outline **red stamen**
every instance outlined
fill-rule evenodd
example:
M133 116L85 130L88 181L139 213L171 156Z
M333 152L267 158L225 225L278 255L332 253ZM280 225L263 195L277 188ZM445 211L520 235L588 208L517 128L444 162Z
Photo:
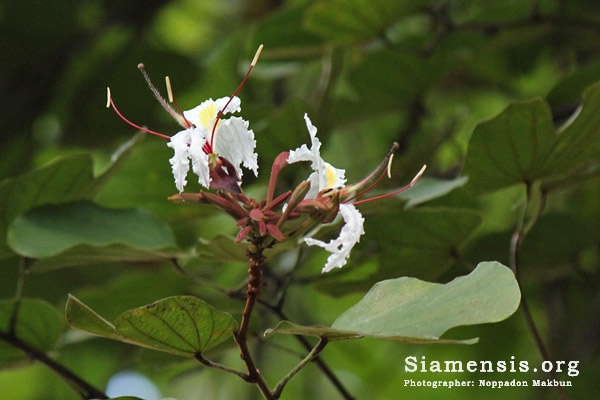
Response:
M348 199L344 201L344 203L348 202L352 200L360 197L365 194L371 190L376 186L379 184L386 174L387 170L382 171L382 172L377 180L366 188Z
M415 185L422 175L426 168L425 164L421 169L415 176L409 184L404 187L397 190L393 192L378 196L370 198L356 201L352 204L359 205L367 202L379 200L391 197L403 192L408 189Z
M113 101L111 95L110 90L111 89L107 88L107 108L112 107L118 116L125 122L131 126L135 128L150 134L166 139L170 140L172 137L153 131L148 129L140 126L132 122L125 118L117 108Z
M211 132L210 147L212 148L214 141L214 137L217 125L219 121L222 117L225 111L235 96L240 92L242 88L245 84L252 70L256 64L261 53L263 48L262 43L259 47L247 72L241 83L231 96L228 101L225 105L218 113L214 124Z

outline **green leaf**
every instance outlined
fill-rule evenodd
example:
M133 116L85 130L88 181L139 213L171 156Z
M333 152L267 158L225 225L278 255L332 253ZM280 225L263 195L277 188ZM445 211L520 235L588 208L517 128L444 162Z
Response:
M302 53L297 50L306 47L318 46L322 44L322 38L304 29L301 23L302 18L306 10L305 7L296 7L290 8L284 7L268 15L260 21L260 29L257 30L253 38L253 43L268 43L268 48L272 51L276 51L282 49L293 49L295 54Z
M124 160L130 156L134 147L140 142L143 135L137 135L119 149L103 172L98 178L94 178L93 167L93 161L91 155L78 155L62 158L52 163L18 177L3 181L0 186L0 258L12 253L5 241L8 228L13 220L26 211L45 204L57 204L74 201L91 199L98 191L115 173L121 166Z
M470 141L464 171L469 178L469 187L479 193L493 191L519 183L534 183L535 181L560 182L571 179L572 174L580 172L588 163L597 163L600 156L598 144L600 137L600 115L597 111L600 106L600 82L589 87L584 93L581 108L558 133L555 132L549 107L545 102L539 99L528 102L512 104L496 117L477 126Z
M99 246L83 244L68 249L55 256L33 260L29 262L28 266L31 272L44 272L61 268L89 265L96 265L104 263L138 263L142 262L147 263L168 261L182 255L181 251L173 247L157 249L146 249L124 244L118 243L99 247Z
M209 240L204 239L200 239L197 248L197 254L203 262L238 262L247 263L248 260L244 251L247 245L236 243L234 238L226 235L218 235Z
M287 323L281 325L267 333L282 333L307 335L331 338L335 340L367 337L416 343L439 342L442 335L449 329L459 326L498 322L507 318L515 312L520 302L520 290L514 275L508 268L497 262L482 262L469 275L457 278L446 284L432 283L406 277L378 282L358 303L343 314L332 324L331 328L317 327L303 327ZM461 343L475 343L472 339Z
M411 208L437 198L442 197L457 188L464 186L469 178L467 177L460 177L450 180L444 180L432 178L421 178L411 189L400 194L396 197L407 200L405 208Z
M6 301L0 301L0 366L7 366L17 362L27 360L29 356L21 351L17 351L15 347L7 343L13 338L40 351L48 351L53 349L63 330L64 322L60 311L46 301L38 299L23 299L19 301L12 300Z
M330 0L315 3L308 11L305 18L305 25L307 29L324 36L331 40L342 42L351 42L369 39L382 33L395 21L402 16L420 8L429 2L416 0L409 2L402 2L395 0Z
M87 190L91 187L93 179L93 166L91 157L78 155L61 159L53 163L28 173L22 176L4 181L0 185L0 257L12 253L5 243L8 226L17 216L30 209L45 204L54 204L89 198L90 194Z
M481 223L481 214L472 210L441 207L431 208L417 208L404 211L389 211L403 207L396 201L389 201L390 206L380 202L376 205L365 204L365 236L353 251L350 263L358 262L361 256L368 257L372 255L377 262L376 270L366 278L362 272L353 277L353 270L342 270L341 277L324 276L317 284L318 289L332 295L341 295L351 292L368 290L375 283L385 279L395 278L399 276L411 276L427 280L435 280L456 262L456 254L464 243Z
M58 205L48 205L34 209L18 217L9 227L8 244L17 253L28 258L43 258L56 256L68 250L84 245L84 252L78 251L84 256L89 247L104 247L112 245L121 245L120 254L117 258L126 258L128 252L136 254L136 249L147 250L155 250L175 247L175 240L168 226L157 220L147 211L139 209L117 210L104 208L90 202L77 202Z
M562 175L572 170L578 169L593 159L597 163L600 158L600 114L598 111L600 108L600 81L584 90L581 107L575 117L560 131L553 144L544 166L545 170L550 174Z
M471 138L465 163L464 172L469 178L468 186L478 192L485 192L495 190L521 182L532 182L544 176L546 171L543 167L551 145L555 137L550 109L544 101L539 99L528 102L514 103L510 105L500 114L496 117L480 124L476 127Z
M107 321L78 299L75 297L69 294L66 306L67 311L66 314L67 323L72 326L84 330L89 333L99 336L107 337L111 337L114 335L115 329L114 325Z
M285 334L311 336L315 337L326 338L331 341L338 340L344 340L357 339L373 336L354 331L347 331L319 325L307 326L303 326L295 324L289 321L281 321L275 328L266 330L264 335L267 337L273 334ZM414 344L428 344L432 343L443 344L473 344L477 343L478 339L459 340L445 339L425 339L406 337L376 337L374 338L403 342Z
M136 345L177 355L192 357L196 354L203 352L223 342L233 335L238 325L231 315L217 310L203 301L193 296L175 296L160 300L154 303L125 312L115 319L114 329L110 329L111 325L73 296L69 296L66 309L67 320L72 327L96 335Z

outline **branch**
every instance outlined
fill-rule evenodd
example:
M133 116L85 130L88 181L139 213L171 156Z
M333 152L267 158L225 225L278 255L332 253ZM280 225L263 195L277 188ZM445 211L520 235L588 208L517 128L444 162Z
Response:
M262 268L266 258L262 253L261 242L249 244L247 252L250 261L249 274L250 276L247 291L246 304L242 314L242 319L239 330L234 335L235 340L240 350L240 354L242 359L246 365L248 372L248 381L256 384L266 400L275 400L266 382L255 365L247 342L247 338L251 316L260 291L262 276Z
M548 350L536 325L523 292L520 273L520 252L522 244L527 234L533 226L544 209L545 203L545 193L541 193L541 198L531 216L527 218L527 211L532 202L533 196L533 188L531 184L527 182L527 192L526 203L523 208L523 211L519 218L519 220L511 238L510 247L510 267L514 274L522 294L521 297L521 308L523 313L529 330L544 361L552 361ZM569 399L566 393L561 387L557 386L556 389L560 397L564 400ZM553 379L557 379L556 373L553 369L550 373Z
M0 331L0 340L1 340L22 351L30 358L39 361L47 366L61 378L68 383L79 393L82 398L87 400L96 399L110 399L107 395L83 379L68 368L52 359L44 352L31 346L14 335Z
M250 377L246 374L218 363L216 363L203 357L201 353L196 353L193 357L205 366L228 372L237 376L250 383Z
M287 374L275 387L273 391L273 395L277 400L279 398L285 386L301 369L318 356L328 343L328 339L324 338L320 338L319 342L317 344L298 365Z

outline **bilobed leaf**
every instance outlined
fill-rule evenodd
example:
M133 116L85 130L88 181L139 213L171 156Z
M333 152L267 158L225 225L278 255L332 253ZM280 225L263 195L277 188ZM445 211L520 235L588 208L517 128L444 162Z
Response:
M482 262L469 275L457 278L446 284L424 282L414 278L405 277L379 282L356 304L339 317L330 328L320 327L302 327L287 322L268 332L309 335L340 340L367 337L416 343L439 342L442 335L452 327L496 322L506 319L516 311L520 302L520 291L514 275L508 268L497 262ZM475 343L472 339L460 343Z
M470 141L464 171L469 178L468 187L477 192L489 192L519 183L550 182L559 182L570 179L571 175L585 168L586 164L597 163L600 156L600 115L597 111L600 106L600 83L595 83L584 92L581 108L559 132L554 129L550 109L542 99L512 104L496 117L480 124L476 127Z
M121 166L123 160L129 157L136 144L140 142L141 135L137 135L118 151L100 176L95 179L93 160L90 155L76 155L63 158L18 177L6 180L0 183L0 258L12 253L5 241L8 228L14 219L28 210L47 204L57 204L74 201L91 199L97 192L114 174Z
M7 253L12 253L5 242L8 226L18 215L32 208L46 204L53 204L89 198L89 193L85 190L90 188L93 180L93 164L90 156L74 156L61 159L53 163L30 172L22 176L4 181L0 185L0 257Z
M39 299L22 299L18 300L0 301L0 339L7 336L12 336L31 347L41 351L48 351L53 349L63 330L64 324L60 311L46 301ZM15 349L4 348L4 341L0 340L0 366L7 366L16 362L25 360L29 357L24 353Z
M564 174L573 169L577 169L592 159L597 163L600 159L600 114L598 111L600 108L600 82L599 82L587 88L584 92L581 106L575 117L559 132L547 157L544 167L548 174L552 174L559 175Z
M13 250L20 255L35 259L54 258L45 266L60 265L87 264L91 262L108 261L143 261L164 258L175 252L175 239L169 227L144 210L138 209L117 210L104 208L90 202L76 202L57 205L48 205L31 210L20 216L9 226L8 243Z
M478 125L475 129L471 138L465 163L464 172L469 178L468 186L478 192L485 192L495 190L518 183L531 182L543 177L546 172L543 167L555 137L550 109L542 99L537 99L532 101L511 104L500 114L494 118Z
M192 357L196 354L203 352L223 342L233 335L238 325L231 315L217 310L203 301L193 296L176 296L163 299L146 306L127 311L116 318L113 329L109 330L110 324L71 295L66 307L67 319L72 327L100 336L177 355Z

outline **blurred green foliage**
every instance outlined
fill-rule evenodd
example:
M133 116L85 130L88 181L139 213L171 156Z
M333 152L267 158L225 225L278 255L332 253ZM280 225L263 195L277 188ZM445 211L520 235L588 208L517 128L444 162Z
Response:
M107 85L119 109L132 121L169 135L180 130L154 99L135 66L142 61L159 88L162 77L169 74L178 103L188 110L205 99L229 96L238 85L259 43L266 46L260 61L241 93L243 115L256 134L261 175L245 174L245 192L259 196L265 189L271 162L282 151L293 149L309 140L302 117L306 111L319 129L325 159L345 171L350 183L360 180L381 161L394 140L402 146L394 159L393 176L375 189L382 192L406 184L424 163L429 166L423 184L397 198L363 204L367 232L345 268L326 275L319 274L327 255L319 249L303 248L269 254L264 300L277 301L285 288L284 311L292 322L329 325L378 280L408 276L444 282L469 273L481 260L514 264L511 243L520 232L519 256L521 289L553 360L579 360L579 377L558 376L574 383L566 392L573 399L594 398L600 364L600 206L600 111L600 15L600 3L578 0L337 0L117 1L5 0L0 6L0 92L2 96L0 166L0 297L5 310L17 293L30 313L48 316L44 335L35 335L38 347L100 389L118 370L135 369L154 379L165 397L256 399L259 394L242 381L187 361L67 330L59 317L70 292L110 321L125 311L172 295L193 294L239 318L243 303L219 291L243 285L248 266L235 256L236 248L228 238L237 234L235 223L209 207L173 205L165 199L176 192L168 162L172 152L160 138L134 138L136 133L105 106ZM330 344L322 357L356 398L478 398L559 399L555 389L536 387L496 390L488 388L431 389L404 387L403 379L545 379L548 374L405 373L404 360L408 355L431 360L527 360L532 366L543 360L520 312L499 324L454 329L449 339L481 338L476 346L425 346L364 340ZM27 217L76 201L84 207L125 210L169 237L138 259L131 257L137 242L104 253L96 248L83 264L90 243L83 243L61 259L22 253L19 244L40 240L34 229L26 230ZM0 342L0 384L4 400L76 399L80 396L48 369ZM286 334L266 340L256 336L256 358L270 361L262 372L273 382L295 365L303 350ZM339 398L337 390L311 365L290 382L283 399ZM299 165L283 169L279 190L291 189L307 176L308 170ZM240 364L234 345L211 350L208 355L224 363ZM280 321L267 313L252 328L258 335ZM180 254L180 267L195 280L179 275L168 260ZM120 159L110 157L127 142ZM322 231L323 238L337 231L334 227ZM36 324L28 328L32 335L42 329ZM15 242L10 235L26 235Z

